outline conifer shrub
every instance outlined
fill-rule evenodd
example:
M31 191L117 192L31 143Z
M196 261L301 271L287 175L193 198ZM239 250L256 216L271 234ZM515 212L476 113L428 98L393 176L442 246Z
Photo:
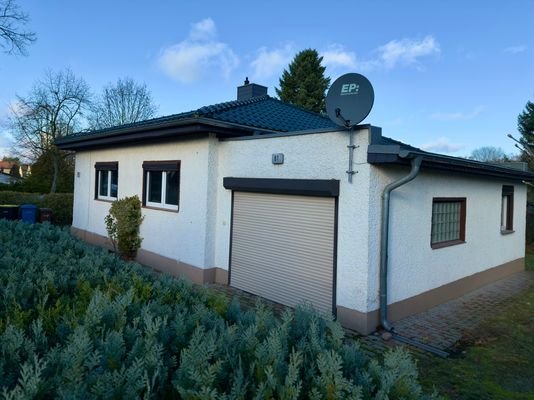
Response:
M131 197L127 197L113 201L108 214L105 218L106 229L109 237L113 244L114 249L119 252L122 257L127 260L132 260L136 257L137 252L141 245L142 239L140 236L140 227L144 218L141 212L141 202L137 195Z
M21 222L0 220L0 399L51 398L117 399L126 398L211 399L431 399L438 396L423 393L417 379L417 369L410 355L401 349L387 352L383 360L371 359L361 351L358 342L344 340L343 330L338 323L320 317L310 309L298 308L277 318L270 308L259 302L254 309L243 310L237 300L227 301L208 288L196 286L185 280L154 274L135 263L125 262L102 250L85 244L62 229L46 224L27 225Z

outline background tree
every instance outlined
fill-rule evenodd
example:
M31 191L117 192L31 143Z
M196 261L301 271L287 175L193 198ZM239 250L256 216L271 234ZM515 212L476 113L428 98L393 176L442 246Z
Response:
M21 163L20 158L18 157L7 156L3 156L2 161L9 162L15 162L19 164Z
M90 105L90 91L84 80L76 77L69 69L58 73L47 72L44 78L36 83L27 97L17 96L17 108L12 110L12 115L10 119L10 128L16 142L16 151L24 158L34 161L40 160L44 157L51 166L50 193L56 192L60 173L60 167L69 153L61 151L55 146L55 140L71 134L80 129L83 116Z
M502 148L498 147L484 146L473 150L469 158L473 160L484 162L493 162L508 161L511 159L503 152Z
M285 69L279 81L280 89L276 88L276 93L282 101L299 106L318 113L326 112L325 99L325 93L330 84L330 78L325 76L325 67L321 65L323 59L315 49L307 49L298 53L288 67L288 70Z
M14 177L20 178L21 177L20 168L20 164L18 163L14 163L11 168L10 171L10 175Z
M114 85L110 84L104 88L102 94L93 107L92 111L89 118L89 124L91 129L98 129L142 121L154 117L157 109L153 103L151 94L146 85L137 83L132 78L124 78L117 81Z
M523 112L520 113L518 117L518 130L521 136L520 140L524 147L526 146L529 151L526 155L531 155L534 151L534 102L528 101Z
M521 159L529 164L530 170L534 169L534 103L528 100L524 110L518 115L517 126L520 135L518 139L511 134L506 135L515 142L516 142L515 147L521 150Z
M54 172L53 162L50 158L50 154L45 152L32 166L32 171L30 175L26 177L21 185L23 186L25 192L30 192L43 193L49 191L51 186ZM74 154L66 154L65 156L58 159L58 172L56 188L56 192L67 193L72 193L74 189Z
M522 113L518 117L518 130L525 141L530 143L534 142L534 103L529 101L528 101Z
M24 26L29 22L29 18L28 14L23 12L14 0L0 0L0 48L4 49L4 52L8 54L27 54L26 47L35 41L36 39L35 33L24 30Z

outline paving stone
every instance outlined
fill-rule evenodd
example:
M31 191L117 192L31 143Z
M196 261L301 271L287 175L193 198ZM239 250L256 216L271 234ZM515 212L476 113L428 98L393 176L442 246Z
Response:
M432 346L445 351L453 348L466 332L473 331L481 322L497 313L504 312L509 306L507 300L534 286L534 271L522 271L480 288L459 298L437 306L417 315L409 316L394 323L395 332L403 336ZM378 332L365 336L360 335L356 332L346 329L347 340L359 340L363 351L369 355L379 355L389 349L399 346L404 346L424 357L431 357L432 355L417 348L399 342L395 340L383 340ZM252 294L224 285L210 284L209 287L232 298L238 298L243 308L250 308L254 307L259 298ZM271 307L276 315L280 315L288 307L262 298L261 301Z

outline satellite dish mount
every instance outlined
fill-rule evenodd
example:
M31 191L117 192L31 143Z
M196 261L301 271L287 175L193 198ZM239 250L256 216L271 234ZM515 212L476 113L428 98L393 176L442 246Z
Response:
M370 112L374 103L374 90L370 82L365 76L355 73L349 73L340 77L334 81L329 90L326 97L326 107L329 118L336 124L350 129L349 136L349 168L347 172L349 182L352 183L352 176L356 173L353 169L353 152L356 147L353 141L353 133L354 127L364 120Z

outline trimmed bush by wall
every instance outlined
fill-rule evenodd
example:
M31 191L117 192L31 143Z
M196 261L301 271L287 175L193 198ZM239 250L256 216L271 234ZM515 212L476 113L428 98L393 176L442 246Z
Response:
M26 193L10 191L0 191L0 205L7 204L14 205L29 204L33 204L41 208L50 208L53 212L53 223L57 225L69 225L72 223L73 203L73 194L69 193L42 194L32 193Z

